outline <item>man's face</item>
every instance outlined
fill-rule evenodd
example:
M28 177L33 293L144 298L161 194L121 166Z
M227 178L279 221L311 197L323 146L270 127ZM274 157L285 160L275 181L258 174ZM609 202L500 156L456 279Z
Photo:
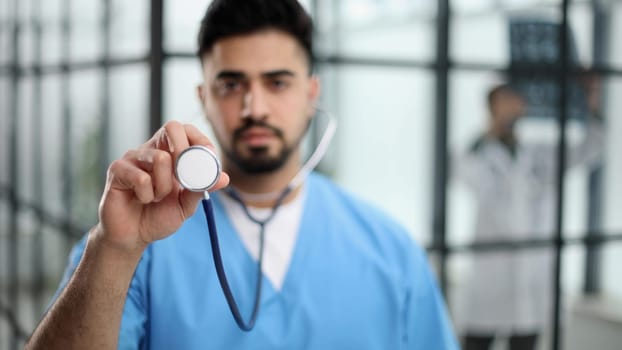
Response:
M525 114L525 102L523 98L515 92L506 90L507 91L500 91L495 98L491 106L491 110L493 121L496 125L497 130L502 134L508 134L512 133L515 123Z
M316 78L308 75L309 65L303 49L292 36L276 30L267 30L251 34L229 37L217 41L210 52L202 58L204 82L199 88L199 94L206 114L214 130L219 143L228 160L242 171L248 173L261 173L270 172L280 168L289 159L289 155L298 150L298 145L313 114L313 106L319 92L319 84Z

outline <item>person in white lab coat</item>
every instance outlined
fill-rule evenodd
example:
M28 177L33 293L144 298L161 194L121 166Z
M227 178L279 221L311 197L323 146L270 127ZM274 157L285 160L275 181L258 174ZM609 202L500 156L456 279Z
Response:
M547 238L551 238L554 230L557 163L557 148L555 144L526 144L517 140L514 125L525 113L526 103L522 96L508 85L498 85L490 91L488 97L490 116L488 129L467 152L455 160L453 175L472 190L478 206L475 231L475 242L506 241ZM464 350L488 349L496 336L508 336L511 350L535 349L539 334L550 319L552 292L552 255L550 247L512 250L492 251L482 251L475 254L473 260L473 272L466 289ZM601 149L602 122L590 116L585 136L580 144L568 148L568 167L580 164L587 166L597 163ZM598 104L596 82L590 82L589 105L594 113Z

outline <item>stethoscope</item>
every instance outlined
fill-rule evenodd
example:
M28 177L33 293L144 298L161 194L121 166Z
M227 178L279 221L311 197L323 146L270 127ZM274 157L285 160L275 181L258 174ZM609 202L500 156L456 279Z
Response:
M262 285L262 270L265 230L265 226L274 216L284 200L290 192L302 184L307 175L311 172L323 157L336 131L336 121L330 114L317 109L328 117L328 123L319 142L314 151L296 175L285 188L279 192L264 194L264 197L276 199L268 216L261 220L251 214L240 195L231 188L223 189L229 196L241 205L247 217L260 227L259 255L257 265L257 277L254 304L248 323L244 322L228 282L222 261L214 215L213 205L208 191L218 182L222 169L220 162L214 152L207 147L198 145L189 147L180 154L176 161L175 175L183 188L195 192L203 192L202 206L205 213L215 267L218 279L230 310L239 328L244 331L249 331L253 329L258 315Z

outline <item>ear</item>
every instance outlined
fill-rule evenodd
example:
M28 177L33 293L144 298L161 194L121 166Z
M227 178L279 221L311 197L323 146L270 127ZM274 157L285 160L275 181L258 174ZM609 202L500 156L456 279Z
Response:
M315 74L309 78L308 107L308 114L312 117L315 113L315 108L320 95L321 90L321 86L319 78Z
M208 122L209 122L209 118L207 112L205 104L206 104L207 93L208 93L205 83L200 83L202 84L197 85L196 90L198 100L201 107L201 109Z
M199 100L201 106L203 110L205 109L204 104L205 99L205 95L206 91L205 90L204 83L202 83L198 85L196 89L197 96Z

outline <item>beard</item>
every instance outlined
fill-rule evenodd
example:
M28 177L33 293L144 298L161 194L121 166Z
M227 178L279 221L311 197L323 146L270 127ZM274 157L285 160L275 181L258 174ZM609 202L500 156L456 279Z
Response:
M288 145L281 130L268 124L263 121L259 121L249 118L244 125L234 131L232 142L233 145L231 149L224 150L225 155L242 171L248 174L263 174L272 172L281 168L287 161L293 152L295 145ZM239 149L244 132L253 127L259 127L270 130L278 140L280 145L280 149L276 155L271 155L269 147L265 146L250 147L244 152Z

